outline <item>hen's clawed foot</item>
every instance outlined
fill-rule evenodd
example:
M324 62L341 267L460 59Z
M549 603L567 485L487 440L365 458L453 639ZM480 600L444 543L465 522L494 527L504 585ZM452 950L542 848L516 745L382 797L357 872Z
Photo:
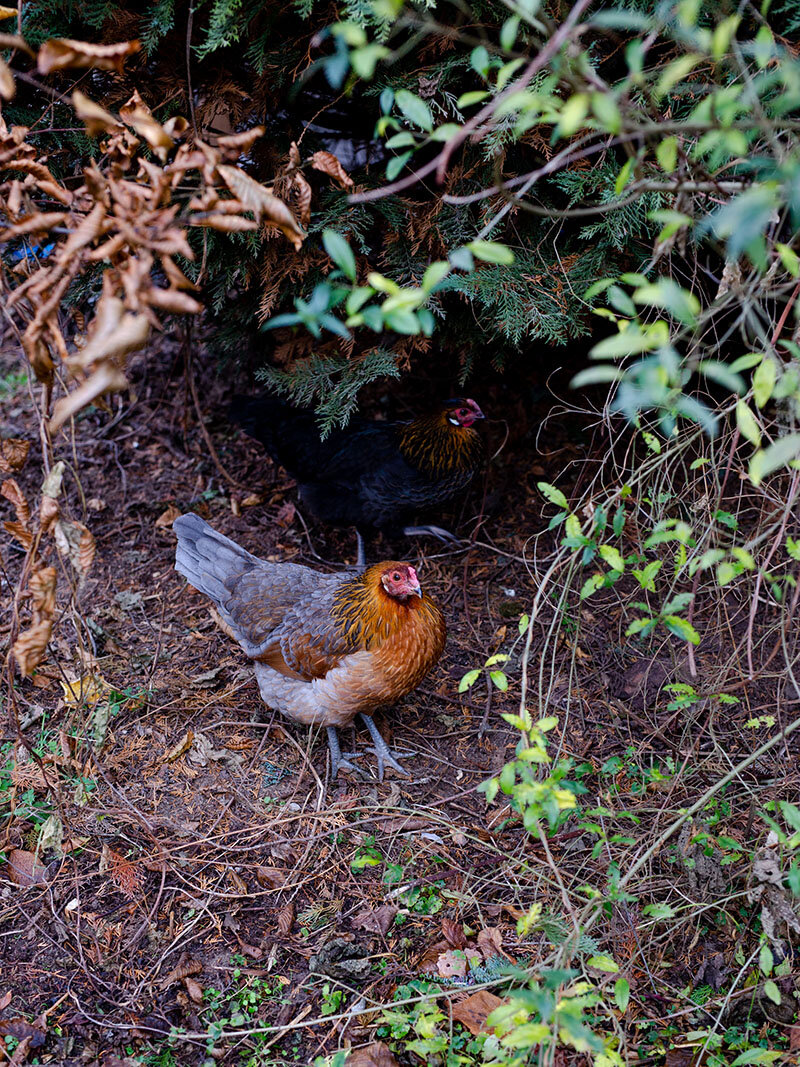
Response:
M434 537L446 544L461 545L462 541L449 531L441 527L434 525L426 525L422 526L412 526L404 527L403 532L405 536L422 536L429 535Z
M331 759L331 779L337 778L339 770L350 771L362 777L365 777L365 772L350 761L348 757L352 758L352 754L343 755L341 751L337 731L335 727L330 726L326 728L329 748Z
M399 759L416 755L416 752L404 752L394 751L389 747L376 726L371 716L361 713L361 717L367 726L373 741L373 750L378 763L378 780L383 781L386 766L390 767L399 774L410 777L410 772L399 763Z

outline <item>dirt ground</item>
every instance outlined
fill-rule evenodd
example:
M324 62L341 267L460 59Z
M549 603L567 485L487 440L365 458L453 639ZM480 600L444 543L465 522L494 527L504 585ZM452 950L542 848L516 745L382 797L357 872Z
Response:
M200 352L193 367L213 458L192 404L178 339L167 338L157 358L133 367L135 400L113 401L111 414L93 409L56 448L69 467L65 493L71 515L89 526L98 549L74 610L62 614L44 668L15 687L17 722L8 699L0 723L0 883L0 1029L10 1053L28 1038L28 1063L99 1064L302 1063L375 1037L374 1005L387 1003L410 983L459 981L443 972L442 954L474 944L482 960L464 987L506 960L530 961L537 945L519 940L515 921L535 899L562 916L559 887L540 844L501 801L488 808L476 787L511 759L519 735L500 718L519 706L519 617L528 610L542 567L529 540L550 518L535 483L543 479L569 491L602 456L577 417L553 413L553 397L527 386L512 400L508 384L487 383L477 398L494 419L485 428L493 462L454 512L441 518L471 544L454 552L426 539L370 545L371 559L395 555L418 563L423 583L445 609L450 635L443 660L417 691L377 720L396 748L414 752L412 778L343 776L332 783L324 735L290 724L263 706L248 661L214 623L207 601L174 572L173 517L191 509L256 554L329 570L354 559L355 543L349 532L330 532L297 511L292 480L224 419L230 384ZM612 796L655 835L704 782L727 769L717 737L733 761L752 743L739 708L700 730L688 710L669 711L660 687L685 669L672 641L654 659L620 637L619 618L601 601L583 614L577 679L555 678L554 703L573 685L573 709L560 739L602 804ZM611 912L592 936L612 941L639 998L643 1035L679 987L709 985L731 968L729 929L685 927L643 956L634 905ZM26 464L15 476L30 501L40 490L39 437L27 391L10 359L2 370L2 433L34 442ZM603 881L609 857L592 854L581 831L566 829L553 836L551 860L576 880ZM61 837L24 884L8 876L8 856L34 846L41 826L51 816ZM464 673L514 646L505 693L482 678L464 695L456 691ZM795 748L789 745L780 764L752 768L754 789L768 773L778 791L797 781ZM2 602L8 606L23 554L4 541ZM646 892L657 898L675 885L676 869L657 863L646 871ZM366 747L366 731L343 731L343 746ZM400 417L414 405L406 391L388 405ZM746 802L725 816L746 834Z

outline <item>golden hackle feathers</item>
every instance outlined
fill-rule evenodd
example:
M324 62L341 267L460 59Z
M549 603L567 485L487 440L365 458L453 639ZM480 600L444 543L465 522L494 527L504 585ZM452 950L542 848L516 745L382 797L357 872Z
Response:
M453 426L448 417L448 410L444 410L417 418L402 428L400 435L400 450L407 462L431 478L440 478L452 474L473 473L483 464L485 453L482 437L473 427Z

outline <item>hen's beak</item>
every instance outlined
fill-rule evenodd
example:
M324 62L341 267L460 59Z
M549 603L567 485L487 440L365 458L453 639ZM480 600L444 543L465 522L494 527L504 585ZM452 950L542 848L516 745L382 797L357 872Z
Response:
M419 581L414 581L410 586L410 592L418 596L422 595L420 586Z

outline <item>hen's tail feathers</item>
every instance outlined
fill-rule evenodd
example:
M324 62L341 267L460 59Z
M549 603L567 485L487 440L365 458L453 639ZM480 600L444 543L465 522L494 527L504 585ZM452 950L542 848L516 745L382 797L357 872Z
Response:
M218 532L197 515L189 513L178 517L172 525L178 539L176 554L176 568L194 588L208 596L219 606L231 593L225 584L226 580L241 573L251 565L258 562L252 555L228 538Z

